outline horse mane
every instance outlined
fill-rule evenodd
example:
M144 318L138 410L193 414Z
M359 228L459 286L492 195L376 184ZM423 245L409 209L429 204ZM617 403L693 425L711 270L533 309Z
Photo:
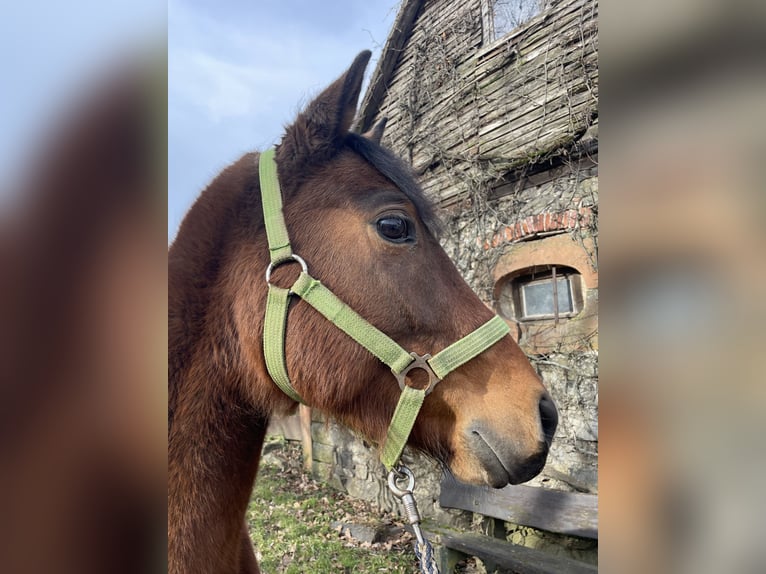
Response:
M183 220L176 237L169 250L168 257L168 383L169 430L171 426L176 405L181 372L193 353L196 343L204 329L213 289L218 279L225 247L232 233L240 227L236 225L236 218L246 215L255 229L263 229L263 222L257 173L257 154L248 153L220 173L197 199Z
M347 145L396 185L414 205L419 216L433 236L438 236L442 231L442 223L437 214L433 202L425 196L412 171L402 160L389 150L368 138L352 132L347 135L346 140Z

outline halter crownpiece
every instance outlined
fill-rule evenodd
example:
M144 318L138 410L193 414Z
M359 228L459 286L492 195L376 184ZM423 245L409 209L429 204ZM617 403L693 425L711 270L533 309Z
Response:
M274 148L261 153L259 163L260 184L264 217L270 255L270 261L266 273L268 291L264 327L264 355L267 369L274 383L294 401L304 402L290 383L285 360L285 333L290 296L298 296L390 368L400 385L402 392L391 421L381 455L381 460L388 471L392 470L397 464L425 398L441 380L458 367L485 351L509 333L509 326L497 315L472 332L433 356L408 353L393 340L364 319L344 303L319 281L310 276L306 262L293 252L284 218ZM288 290L270 283L271 272L275 267L290 262L298 262L302 269L298 278ZM425 389L418 389L406 384L405 375L413 368L425 370L430 379Z

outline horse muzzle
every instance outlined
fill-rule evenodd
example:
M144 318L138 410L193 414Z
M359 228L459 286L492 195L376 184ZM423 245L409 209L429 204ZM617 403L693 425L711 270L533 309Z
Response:
M501 488L509 484L519 484L529 480L541 472L545 464L558 421L558 415L556 407L548 394L544 393L539 403L539 427L535 437L527 441L520 441L516 437L504 438L489 424L483 421L475 421L465 429L465 439L482 470L482 474L487 484L494 488Z

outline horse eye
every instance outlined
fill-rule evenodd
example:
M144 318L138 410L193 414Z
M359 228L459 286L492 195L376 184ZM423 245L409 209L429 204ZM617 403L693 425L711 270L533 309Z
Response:
M397 243L401 243L411 239L410 228L409 222L405 218L394 216L389 216L377 220L377 229L379 234L385 239L391 242Z

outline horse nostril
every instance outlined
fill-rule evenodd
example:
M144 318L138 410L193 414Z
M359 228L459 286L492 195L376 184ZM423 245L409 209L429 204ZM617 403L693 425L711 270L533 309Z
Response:
M554 436L558 421L558 413L555 404L547 393L545 393L540 400L539 405L540 418L543 432L547 444L550 448Z

